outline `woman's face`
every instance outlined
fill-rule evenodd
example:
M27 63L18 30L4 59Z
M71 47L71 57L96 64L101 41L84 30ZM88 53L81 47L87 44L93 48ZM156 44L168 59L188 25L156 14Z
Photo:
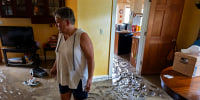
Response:
M60 33L65 33L67 29L67 22L59 17L57 16L55 16L55 20L56 24L55 25L58 29Z

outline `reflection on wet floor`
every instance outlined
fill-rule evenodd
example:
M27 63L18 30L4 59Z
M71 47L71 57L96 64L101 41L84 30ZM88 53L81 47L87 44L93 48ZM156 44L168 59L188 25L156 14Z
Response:
M107 80L107 81L93 83L93 87L90 94L88 99L91 100L144 100L148 99L155 100L155 99L160 100L164 100L162 99L168 100L173 99L167 95L163 90L152 84L146 80L144 80L141 76L136 74L134 67L126 60L120 57L116 56L113 59L114 63L113 70L113 76L111 80Z
M22 93L23 92L19 89L14 89L13 91L13 88L9 86L8 86L6 81L7 79L5 78L7 78L3 71L1 69L0 71L0 91L1 89L0 94L0 100L8 100L12 98L10 97L16 97L21 95Z
M152 84L139 75L136 74L135 70L128 61L120 57L116 56L112 59L114 60L113 73L112 79L104 81L97 82L93 82L90 93L89 94L88 100L172 100L172 98L167 95L163 90ZM31 77L30 73L29 72L31 68L8 67L5 67L5 65L0 66L0 100L60 100L60 96L58 90L58 85L55 81L55 79L47 77L48 78L36 78L41 84L38 86L30 87L32 86L26 86L21 83Z
M41 83L40 85L36 86L26 86L23 84L21 83L23 82L32 76L30 74L29 72L30 68L22 68L8 67L4 67L0 66L0 100L59 100L60 98L57 85L54 79L50 78L37 78Z

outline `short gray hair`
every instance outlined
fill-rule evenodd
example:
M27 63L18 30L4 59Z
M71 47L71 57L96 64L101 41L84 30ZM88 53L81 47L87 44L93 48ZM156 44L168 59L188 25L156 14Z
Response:
M75 23L75 18L74 13L72 9L68 7L61 7L63 8L59 8L54 12L54 16L59 16L61 19L66 20L66 19L69 20L72 25L76 24Z

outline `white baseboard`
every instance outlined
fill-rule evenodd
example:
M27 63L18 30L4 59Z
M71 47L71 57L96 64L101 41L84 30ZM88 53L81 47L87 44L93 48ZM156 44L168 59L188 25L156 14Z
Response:
M108 80L109 78L109 76L107 75L104 75L100 76L94 76L92 81L95 82Z

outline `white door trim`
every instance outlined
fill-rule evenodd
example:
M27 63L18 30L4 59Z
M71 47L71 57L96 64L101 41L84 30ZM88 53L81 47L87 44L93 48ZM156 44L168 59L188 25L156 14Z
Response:
M139 41L138 53L137 60L138 58L136 65L136 71L139 75L141 73L143 58L144 51L145 41L145 32L147 32L148 21L150 9L150 4L152 4L148 1L150 0L145 0L144 3L144 8L143 19L141 29L141 33ZM112 3L113 1L112 9L112 13L111 28L110 46L110 50L109 63L109 78L112 78L112 74L113 62L114 50L115 34L115 26L116 16L117 0L113 0Z
M111 21L111 29L110 44L110 49L109 64L109 78L112 78L112 72L113 64L114 50L115 35L115 27L116 15L117 1L118 0L112 0L112 14L111 18L112 16Z
M141 74L141 73L143 58L145 44L146 34L145 34L147 31L147 29L149 17L150 8L151 2L148 1L150 0L145 0L144 3L143 18L142 22L141 31L139 42L138 52L136 66L136 70L137 74Z

